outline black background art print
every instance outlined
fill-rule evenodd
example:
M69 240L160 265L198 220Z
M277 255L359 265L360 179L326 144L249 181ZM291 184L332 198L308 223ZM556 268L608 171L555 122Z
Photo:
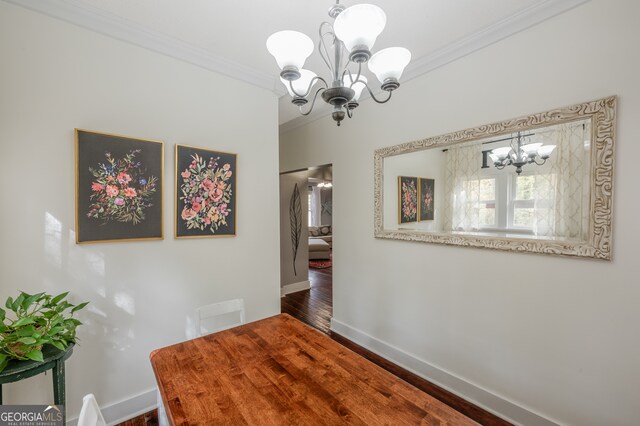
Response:
M420 178L419 193L420 203L419 201L420 209L419 216L419 220L422 221L434 220L434 210L435 180L433 179Z
M146 239L163 239L163 142L143 140L76 129L76 171L77 175L76 192L76 243Z
M236 171L237 154L228 153L180 145L176 145L176 238L214 237L219 236L236 236L236 205L237 189L236 182L237 178Z

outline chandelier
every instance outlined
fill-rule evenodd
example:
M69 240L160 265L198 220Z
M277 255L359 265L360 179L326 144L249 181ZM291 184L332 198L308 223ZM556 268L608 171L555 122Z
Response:
M334 23L322 22L319 28L318 52L331 73L331 80L328 81L309 70L303 69L304 63L314 50L314 42L306 35L296 31L282 31L272 34L267 40L267 49L274 57L281 70L280 77L292 98L291 102L298 107L302 116L311 114L319 93L325 102L333 107L332 117L339 127L346 114L351 119L362 91L366 88L373 99L378 103L384 103L390 100L393 91L400 86L399 80L411 57L409 50L401 47L392 47L381 50L372 55L371 50L377 38L384 29L387 17L381 8L370 4L360 4L346 8L337 1L329 10L329 16L335 19ZM366 77L362 75L362 66L365 62L380 81L382 90L387 92L386 98L378 99L371 90ZM322 85L312 95L312 89L317 84ZM304 107L311 100L310 106L305 112Z
M531 143L525 144L525 137L530 135L523 136L519 131L516 137L511 138L510 146L498 148L491 151L489 155L496 168L500 170L509 165L515 166L518 176L522 171L522 167L527 164L543 165L556 147L555 145L544 145L541 143Z

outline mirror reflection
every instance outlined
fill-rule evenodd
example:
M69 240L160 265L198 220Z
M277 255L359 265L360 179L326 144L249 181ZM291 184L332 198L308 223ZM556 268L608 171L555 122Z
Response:
M397 231L408 230L432 233L579 241L587 241L589 229L591 155L591 119L568 122L441 147L436 147L385 157L383 161L383 184L384 230Z

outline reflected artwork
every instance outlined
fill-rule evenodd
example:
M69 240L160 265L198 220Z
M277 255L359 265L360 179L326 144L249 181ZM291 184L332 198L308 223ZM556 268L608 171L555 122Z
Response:
M410 177L398 176L398 182L399 204L398 223L400 224L416 222L418 213L418 178L414 177Z
M419 197L420 201L419 206L419 221L427 221L434 220L435 211L434 207L435 187L435 179L419 178Z

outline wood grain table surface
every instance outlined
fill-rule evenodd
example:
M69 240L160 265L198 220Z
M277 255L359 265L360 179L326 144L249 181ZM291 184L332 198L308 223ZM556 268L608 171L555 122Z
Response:
M272 317L160 349L151 353L150 357L169 420L174 425L429 425L473 425L477 423L334 341L327 336L286 314Z

